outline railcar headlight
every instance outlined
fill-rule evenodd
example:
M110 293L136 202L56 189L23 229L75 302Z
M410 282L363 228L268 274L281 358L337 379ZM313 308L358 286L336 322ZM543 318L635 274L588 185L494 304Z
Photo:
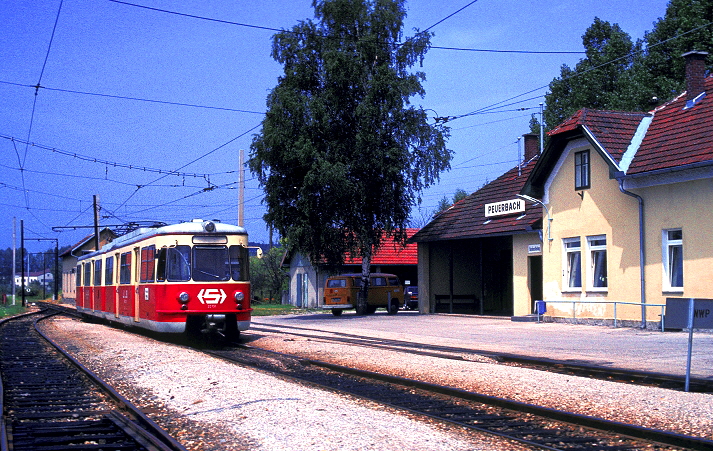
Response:
M244 299L244 294L242 291L239 291L235 292L235 298L236 302L242 302Z
M210 233L215 231L216 227L215 223L211 221L205 221L203 225L203 227L205 231Z
M184 303L184 304L188 302L190 297L187 292L181 292L178 297L179 302Z

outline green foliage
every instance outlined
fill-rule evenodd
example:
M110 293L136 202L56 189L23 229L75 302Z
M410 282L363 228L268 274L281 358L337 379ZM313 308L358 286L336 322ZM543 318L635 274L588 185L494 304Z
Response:
M620 88L619 79L633 64L632 52L636 46L632 42L630 37L617 25L595 18L594 22L581 38L587 55L573 69L564 64L561 69L560 77L550 82L550 92L545 96L546 106L544 113L545 123L554 127L583 107L602 109L616 109L617 93ZM619 105L621 109L626 105Z
M291 305L273 304L258 304L252 306L253 310L250 314L254 317L261 316L268 316L292 314L297 314L309 312L316 312L321 310L319 309L308 309L298 308Z
M267 299L280 301L282 292L288 289L288 276L282 268L281 264L284 253L284 249L280 247L272 247L262 258L252 257L250 260L250 275L252 296L262 300Z
M452 198L452 202L445 196L441 199L437 205L436 209L434 213L434 216L439 213L446 210L459 201L466 198L468 194L464 189L458 188L454 194Z
M438 179L440 172L448 168L452 152L445 147L449 129L442 125L428 125L425 111L410 104L410 97L425 94L421 84L426 76L421 72L411 72L410 68L422 60L430 44L430 33L419 33L402 41L402 29L405 12L404 0L314 0L316 22L308 20L274 36L272 56L285 70L267 99L268 109L260 132L252 141L249 165L265 190L267 210L265 220L279 231L295 251L309 256L313 263L341 264L346 253L369 258L373 247L379 245L384 231L403 237L411 207L420 200L419 193Z
M21 306L20 303L19 296L15 306L11 305L11 301L9 301L9 305L0 305L0 318L10 316L16 315L25 312L26 308Z
M709 25L713 20L713 0L670 0L665 16L654 23L654 29L645 35L644 40L633 43L630 37L616 24L610 24L597 18L584 35L582 40L587 54L573 69L566 65L562 66L560 76L550 83L550 92L546 95L545 122L547 128L551 129L582 108L587 108L636 111L648 111L657 104L669 100L685 89L685 62L681 55L692 50L705 51L713 54L713 28ZM709 59L708 69L713 68L713 62Z

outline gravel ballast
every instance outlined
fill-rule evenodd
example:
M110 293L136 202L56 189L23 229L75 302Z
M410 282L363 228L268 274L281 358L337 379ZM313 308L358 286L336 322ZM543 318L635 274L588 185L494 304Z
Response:
M60 317L44 323L42 327L55 339L67 346L69 351L92 370L110 382L120 393L139 406L155 421L165 428L190 450L394 450L431 450L435 451L524 449L518 445L495 437L484 437L433 421L418 419L371 402L322 390L238 366L184 347L165 343L110 327Z

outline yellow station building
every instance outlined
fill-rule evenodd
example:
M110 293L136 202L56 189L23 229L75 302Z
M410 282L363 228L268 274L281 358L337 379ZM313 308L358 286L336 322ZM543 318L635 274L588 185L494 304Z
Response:
M705 52L685 53L687 90L675 99L647 113L637 113L583 109L549 133L550 140L521 193L542 200L549 227L542 245L543 271L543 298L547 307L546 316L557 318L586 318L608 322L617 319L651 327L659 325L667 298L713 298L713 95L707 96L706 91L713 91L713 78L705 76Z
M649 112L604 111L583 109L549 132L549 143L540 156L532 135L525 135L525 157L520 165L439 214L410 240L418 243L418 274L421 313L461 313L508 316L523 320L545 306L544 320L626 324L653 328L660 327L666 298L713 298L713 78L705 76L705 52L688 52L686 58L686 92Z

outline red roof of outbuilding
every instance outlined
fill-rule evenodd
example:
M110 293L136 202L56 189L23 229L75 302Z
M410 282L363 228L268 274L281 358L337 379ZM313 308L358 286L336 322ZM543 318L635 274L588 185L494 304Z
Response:
M439 214L427 225L414 235L411 241L420 242L474 238L487 236L510 235L523 232L532 231L536 223L542 219L542 207L526 201L526 208L524 213L514 215L489 217L485 216L485 204L514 199L523 187L539 156L537 156L520 168L515 167L470 195Z
M385 240L380 247L372 257L372 265L418 265L417 245L414 243L409 243L404 246L400 243L392 240ZM344 265L360 265L362 261L361 257L351 258L347 256L344 261ZM411 238L419 229L414 228L405 229L407 239Z

